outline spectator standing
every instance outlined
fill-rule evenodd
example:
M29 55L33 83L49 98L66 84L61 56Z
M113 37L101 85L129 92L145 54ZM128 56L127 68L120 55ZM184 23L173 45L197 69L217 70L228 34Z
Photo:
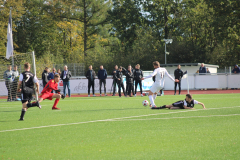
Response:
M42 78L43 88L44 88L46 84L47 84L49 80L48 81L49 69L48 67L45 67L45 69L42 74Z
M100 92L100 96L101 96L101 92L102 82L104 86L104 90L105 96L107 96L106 91L106 84L107 72L103 67L103 65L101 65L99 70L98 73L99 84L100 88L99 87Z
M92 92L94 97L95 97L94 90L94 86L95 76L96 76L95 72L92 68L92 64L91 66L90 64L89 69L86 73L86 77L88 80L88 97L90 97L90 89L92 86Z
M48 80L54 79L54 75L57 74L56 71L56 70L57 69L53 68L51 73L49 73L48 78Z
M237 64L236 64L233 69L232 72L233 73L235 74L240 73L240 69Z
M17 92L17 89L19 77L18 66L16 65L14 65L14 70L12 70L13 74L11 75L13 75L12 79L13 79L12 87L13 86L12 88L13 92L12 98L13 96L12 100L14 101L18 101L22 99L17 98L17 94L19 97L21 96L19 92Z
M135 87L135 98L136 96L137 88L138 84L139 84L141 95L142 96L143 96L142 93L142 82L141 78L143 78L143 73L141 69L140 70L140 66L138 63L135 67L134 73Z
M204 73L207 73L206 66L205 68L204 63L202 63L199 69L199 73L200 75L204 75Z
M68 69L67 65L64 66L64 72L63 70L60 77L63 81L63 91L65 98L66 96L66 90L65 90L67 86L68 92L68 96L71 97L70 86L70 82L69 81L72 76L70 71Z
M129 64L128 69L128 71L126 73L127 88L128 87L126 92L128 92L126 93L130 96L128 97L132 97L131 92L132 90L133 92L133 85L134 79L133 81L134 77L132 70L132 68ZM133 93L134 95L134 92Z
M8 65L7 69L4 73L3 78L4 78L6 87L8 91L8 97L7 101L12 101L12 92L13 94L12 89L12 82L13 82L12 78L13 74L11 65Z
M126 96L125 87L124 89L123 81L123 77L122 79L123 74L122 70L124 69L125 72L126 70L126 69L120 66L119 69L116 74L114 78L118 79L117 80L118 88L119 97L121 97L121 87L123 90L124 96Z
M113 77L113 85L112 83L113 87L113 95L111 96L115 96L116 88L117 82L118 80L116 75L118 71L118 67L116 64L115 67L112 73Z
M179 63L178 67L174 72L175 79L178 79L179 81L180 82L175 82L175 86L174 91L175 89L174 95L176 95L176 89L178 84L179 90L179 96L181 92L181 79L183 76L183 71L181 70L181 66Z
M207 68L207 73L211 73L209 70L209 68Z
M61 75L61 70L59 68L57 71L57 74Z

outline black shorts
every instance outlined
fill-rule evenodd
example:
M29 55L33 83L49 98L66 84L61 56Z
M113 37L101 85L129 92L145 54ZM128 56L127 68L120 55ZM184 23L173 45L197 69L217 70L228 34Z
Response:
M178 101L172 104L174 107L179 107L180 109L184 109L184 101L180 100L182 101Z
M32 97L32 93L22 93L22 101L21 99L22 103L28 102L31 102Z

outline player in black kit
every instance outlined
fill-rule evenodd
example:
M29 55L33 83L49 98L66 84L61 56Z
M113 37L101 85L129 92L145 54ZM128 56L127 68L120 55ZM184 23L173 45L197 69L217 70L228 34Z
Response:
M39 85L38 80L34 74L30 72L30 65L29 63L25 63L24 66L25 71L20 75L17 90L18 92L22 92L22 100L21 98L22 104L22 108L21 115L19 121L23 121L24 119L25 112L26 112L28 108L32 107L36 107L36 106L40 108L41 110L41 107L38 101L36 102L31 103L32 95L34 92L34 83L36 86L36 92L39 93Z
M162 109L166 108L171 109L195 109L193 108L195 104L199 104L202 105L203 109L206 109L204 104L193 99L192 98L191 94L186 94L186 98L185 100L181 100L174 103L170 105L166 105L159 107L151 107L151 109Z

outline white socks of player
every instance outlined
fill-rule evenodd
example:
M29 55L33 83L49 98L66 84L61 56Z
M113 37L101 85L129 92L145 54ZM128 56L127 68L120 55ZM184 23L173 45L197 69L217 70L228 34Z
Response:
M154 100L152 95L149 95L150 104L151 104L153 108L155 105Z
M157 94L153 94L153 98L154 102L157 96Z

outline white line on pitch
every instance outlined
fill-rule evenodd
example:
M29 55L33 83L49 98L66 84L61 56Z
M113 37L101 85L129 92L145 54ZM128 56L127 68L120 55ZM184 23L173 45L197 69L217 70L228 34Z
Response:
M204 118L215 117L219 117L234 116L240 116L240 114L230 114L226 115L215 115L201 116L195 116L181 117L173 117L159 118L154 118L140 119L127 119L113 120L116 121L137 121L152 120L157 120L172 119L181 119L196 118Z
M162 115L169 114L182 113L194 111L205 111L202 109L198 109L194 110L187 110L175 112L160 113L144 115L134 116L124 117L108 119L98 120L89 121L81 122L70 123L62 124L51 125L35 127L26 128L14 129L8 130L4 130L0 131L1 132L9 132L14 131L27 130L41 128L45 128L61 126L66 126L70 125L83 124L99 122L116 121L121 120L128 119L128 120L132 118L145 117L149 116ZM240 106L237 106L233 107L229 107L215 108L211 108L205 110L220 109L233 108L240 107Z

